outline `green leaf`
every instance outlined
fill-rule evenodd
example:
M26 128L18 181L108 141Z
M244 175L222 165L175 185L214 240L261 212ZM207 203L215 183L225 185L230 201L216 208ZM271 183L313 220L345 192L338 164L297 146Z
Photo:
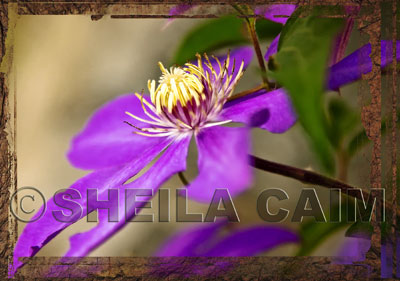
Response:
M268 20L262 19L257 19L256 24L256 31L260 41L270 40L274 38L280 33L282 29L282 25Z
M285 28L281 31L280 40L278 44L278 50L280 50L282 44L285 40L286 35L287 37L288 31L292 30L292 26L296 21L299 17L303 17L312 15L316 15L320 17L337 15L339 16L344 14L345 10L340 6L325 5L311 6L301 6L296 9L289 18L285 25Z
M181 65L190 60L195 58L195 53L200 53L209 52L226 47L231 47L246 44L250 44L247 33L247 28L244 20L233 16L226 16L216 19L211 19L197 26L188 32L179 46L173 58L173 63ZM257 21L256 29L260 40L269 39L273 39L281 30L282 26L283 25L266 20L261 19Z
M359 150L370 142L370 141L367 136L365 130L363 129L353 137L351 141L350 141L347 149L349 156L354 156Z
M348 224L342 222L338 223L321 223L310 221L301 225L300 234L302 238L302 242L301 246L296 255L301 256L309 255L314 250L327 238L342 229L348 225Z
M329 139L328 122L323 105L323 95L325 83L325 71L332 40L337 33L343 22L340 18L322 18L314 16L289 18L289 24L284 26L279 44L280 48L274 59L274 63L276 70L270 73L289 93L301 124L310 138L311 144L325 170L332 175L335 169L335 163L331 144Z
M359 113L348 106L344 99L339 97L335 97L330 100L328 106L329 119L330 123L329 130L329 139L332 145L335 149L339 149L343 141L349 134L353 132L356 126L360 124Z

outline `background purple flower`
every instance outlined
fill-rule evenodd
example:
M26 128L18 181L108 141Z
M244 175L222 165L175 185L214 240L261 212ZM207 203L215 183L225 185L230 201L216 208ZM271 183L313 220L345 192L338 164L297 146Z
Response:
M354 24L354 18L351 16L357 15L360 9L360 6L355 6L345 5L344 8L349 17L346 18L346 22L343 29L337 37L335 38L334 43L331 59L330 65L331 65L337 62L343 58L345 54L345 50L346 48L352 32Z
M360 262L365 260L365 256L371 245L370 237L345 237L344 241L339 249L336 257L335 258L335 262L342 264L353 264L353 262Z
M288 4L282 4L278 5L275 5L270 7L265 10L261 9L255 13L264 15L264 17L270 20L284 24L286 24L286 23L288 19L296 9L296 5ZM272 41L268 47L267 51L264 56L265 60L268 61L270 57L271 56L278 52L278 45L280 37L279 33Z
M174 257L169 260L162 260L162 263L154 263L152 274L160 277L174 274L183 277L192 277L198 275L204 277L210 274L213 276L223 274L234 268L235 263L230 260L225 259L212 263L212 269L202 263L197 265L193 263L187 264L182 260L175 257L231 257L250 256L260 254L281 245L292 243L298 243L299 239L298 235L291 231L280 227L256 225L224 234L224 228L229 228L229 224L225 220L214 223L206 223L193 227L186 228L175 234L163 244L156 254L156 256L163 257Z
M181 15L182 14L194 7L197 5L187 4L178 4L170 9L169 14L172 17L170 18L169 18L162 28L163 29L167 28L175 19L173 16Z
M363 74L369 73L372 69L372 63L370 55L371 53L371 44L367 44L362 47L358 49L335 64L330 67L328 71L328 88L331 90L337 90L342 86L349 83L353 82L361 78ZM393 42L388 40L381 40L381 67L383 68L392 63L393 59ZM396 49L399 50L400 48L400 41L397 41L396 45ZM400 52L397 52L396 59L400 61Z
M337 90L342 86L361 79L362 74L366 74L372 70L372 62L370 57L371 49L371 45L367 44L355 51L351 54L342 59L353 25L353 19L349 18L344 29L335 41L332 59L334 64L327 69L327 88L330 90ZM381 67L383 68L393 62L393 42L388 40L381 40ZM295 11L295 5L286 5L282 4L268 10L264 15L266 18L270 19L275 17L280 14L289 16ZM270 44L264 56L265 60L269 60L271 56L272 56L278 52L278 46L280 38L280 33ZM360 8L350 6L345 8L347 13L350 15L357 13ZM397 41L396 46L397 51L400 47L400 41ZM400 61L400 55L398 51L396 57ZM281 23L285 24L287 19Z
M229 229L229 224L225 221L220 221L215 223L204 223L198 226L184 229L171 237L159 250L155 256L188 256L192 257L199 256L250 256L262 253L280 245L288 243L295 243L299 242L299 236L292 231L280 227L272 226L264 226L258 225L234 231L224 235L222 233L225 227Z

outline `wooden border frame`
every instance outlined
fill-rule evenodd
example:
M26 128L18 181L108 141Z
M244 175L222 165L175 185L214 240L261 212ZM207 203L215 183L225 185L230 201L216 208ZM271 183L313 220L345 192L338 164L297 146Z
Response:
M69 277L84 277L92 279L97 277L120 278L128 277L144 279L172 278L186 276L184 270L186 264L202 264L208 267L207 277L193 276L197 279L207 278L242 279L285 279L364 280L368 277L380 277L380 263L379 250L381 245L379 229L377 225L372 241L375 251L369 251L367 260L364 264L346 265L332 264L330 257L254 257L230 258L85 258L77 264L72 265L73 260L64 260L59 266L67 266ZM8 268L17 234L16 223L9 211L9 200L17 185L16 178L16 120L14 79L12 75L13 29L19 15L43 15L88 14L92 16L92 20L96 20L107 14L114 18L161 17L168 17L169 8L183 1L122 1L91 1L87 0L75 1L4 1L0 4L0 52L1 56L0 77L0 186L1 190L0 205L0 246L1 276L7 276ZM362 122L373 145L370 183L372 188L380 188L382 184L382 175L390 174L395 178L397 174L396 167L399 162L397 147L399 137L396 131L397 102L399 93L396 73L393 71L393 79L390 108L394 121L391 127L391 162L387 166L391 171L382 171L381 133L380 135L382 107L387 105L382 103L381 90L380 48L381 32L381 5L379 0L363 1L329 1L309 1L279 1L283 3L296 3L301 5L338 4L361 4L362 11L357 19L359 31L368 36L372 49L371 55L373 62L372 71L364 77L360 91L369 92L361 94L362 110ZM15 278L40 278L49 265L57 262L59 258L32 258ZM225 4L238 3L238 1L200 1L192 0L191 4L218 5L222 12ZM187 12L179 17L214 17L218 15L208 13L207 5L196 14ZM156 270L171 261L179 265L182 271L162 272ZM222 259L236 266L226 271L212 265ZM389 27L395 39L400 31L396 31L396 13L394 13L393 26ZM391 199L396 207L396 184L392 189ZM274 2L273 1L245 1L250 4L265 4ZM392 0L393 9L400 8L397 0ZM394 226L397 221L393 218Z

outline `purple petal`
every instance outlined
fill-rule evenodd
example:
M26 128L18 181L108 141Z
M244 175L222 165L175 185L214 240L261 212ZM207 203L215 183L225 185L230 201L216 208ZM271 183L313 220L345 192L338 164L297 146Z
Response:
M234 257L241 256L252 256L269 250L282 244L299 242L299 237L293 232L279 227L265 226L257 226L235 232L217 243L215 247L206 253L207 256L230 256Z
M285 24L290 16L295 10L296 9L296 5L290 4L276 4L274 5L264 6L256 8L254 12L255 12L256 15L262 15L267 19L278 23Z
M223 227L227 226L227 221L223 220L216 223L204 223L199 226L185 229L175 234L166 242L156 256L218 256L222 257L233 256L252 256L269 250L282 244L299 242L299 236L291 231L279 227L265 226L254 226L236 231L227 235L221 236L223 232Z
M156 145L144 149L140 155L141 157L125 165L107 168L95 171L80 179L69 188L74 189L81 194L81 199L73 200L82 206L82 212L80 217L76 217L70 222L62 222L58 221L53 217L52 212L60 209L54 202L53 198L48 201L46 210L44 214L41 218L34 222L27 224L17 242L14 252L14 271L23 264L18 260L19 257L29 257L33 256L44 246L49 242L60 232L81 218L86 215L87 200L85 191L89 188L97 188L99 195L105 193L109 188L113 188L122 184L137 173L143 168L153 159L172 141L164 139L164 141ZM41 210L31 219L34 220L41 212Z
M353 30L354 20L353 18L348 18L350 19L346 19L346 22L344 27L340 34L335 37L334 41L332 54L330 60L330 66L339 61L344 57L345 50L349 41L352 30Z
M180 15L182 14L193 7L197 6L196 5L188 4L179 4L170 9L169 14L171 16Z
M232 197L243 191L251 185L252 181L252 174L250 166L248 164L248 154L250 149L249 132L247 128L233 128L227 127L216 126L204 129L198 134L196 138L198 150L198 165L199 173L196 179L187 187L188 197L201 202L210 202L216 188L227 188L230 192Z
M278 47L280 37L280 33L271 43L268 48L266 53L264 57L267 62L271 56L277 53Z
M129 121L139 127L148 127L148 124L135 120L124 113L128 111L137 116L148 120L149 119L144 112L140 100L132 94L128 94L119 97L109 102L96 111L88 122L84 129L72 140L70 149L67 155L70 162L76 167L84 169L99 169L123 164L131 161L136 158L140 157L141 152L147 147L163 142L163 139L155 137L151 138L132 133L134 129L123 121Z
M221 113L221 118L227 120L244 123L251 127L257 127L268 130L273 133L283 133L293 126L297 118L290 99L283 88L268 92L265 90L261 90L252 94L232 101L225 104L224 110Z
M257 9L259 10L256 9L255 13L260 15L264 15L264 17L272 21L274 21L280 23L285 24L288 19L295 10L296 9L296 5L288 4L280 4L276 5L272 5L263 10L263 8ZM264 57L268 62L269 58L269 57L277 53L279 40L280 38L280 33L270 44ZM278 17L280 16L287 16L285 17Z
M182 14L194 7L197 5L187 4L178 4L171 8L169 12L169 15L173 17L169 18L162 28L163 29L167 28L175 19L173 16L181 15Z
M341 264L351 264L356 261L361 261L365 259L365 256L371 245L371 242L369 238L351 237L345 237L345 240L338 252L335 262Z
M125 198L125 189L152 189L154 195L159 187L174 174L186 169L186 158L191 136L174 141L149 170L131 183L123 185L119 187L120 194L119 199L119 213L122 218L117 222L108 222L108 211L99 210L99 222L97 226L86 232L76 234L70 238L71 247L65 256L69 257L73 256L78 257L82 257L87 255L91 251L103 243L128 223L127 221L132 220L135 216L135 208L139 208L146 203L138 202L130 209L125 211L125 200L135 200L132 198ZM140 201L151 200L151 196L147 197L143 197Z
M336 63L344 57L346 47L350 38L353 29L354 23L354 18L358 13L360 9L360 6L356 6L346 5L344 7L346 12L349 16L350 17L346 18L346 22L344 27L338 36L337 35L334 41L333 50L330 62L330 66L335 63Z
M177 275L185 278L196 276L215 278L217 276L221 276L234 268L235 264L232 260L220 259L212 262L212 270L207 262L203 263L200 257L218 257L249 256L258 254L269 250L277 246L288 243L298 242L299 238L295 233L277 227L263 226L257 226L244 229L231 233L225 234L223 227L228 225L226 221L221 221L216 223L204 223L199 226L186 229L180 231L174 235L165 243L159 252L158 256L175 256L174 258L168 259L162 259L162 262L154 263L152 273L158 277L175 276ZM197 257L198 263L192 263L188 264L176 257Z
M339 62L330 67L328 71L329 74L328 79L328 88L331 90L337 90L342 86L349 83L353 82L361 78L362 74L366 74L372 70L372 62L370 57L371 51L371 45L367 44L346 57ZM384 67L393 62L393 42L388 40L381 40L381 67ZM397 41L396 48L398 50L400 50L400 41ZM400 60L400 52L397 52L396 57L397 60Z
M381 237L381 252L380 250L381 256L381 278L389 278L393 276L393 271L394 259L393 261L394 253L394 246L392 240L391 242L391 237Z
M199 226L185 229L180 231L174 235L160 248L156 254L156 256L201 256L202 250L204 250L207 245L212 238L215 238L216 233L220 230L220 228L226 224L226 221L220 221L212 223L204 223Z

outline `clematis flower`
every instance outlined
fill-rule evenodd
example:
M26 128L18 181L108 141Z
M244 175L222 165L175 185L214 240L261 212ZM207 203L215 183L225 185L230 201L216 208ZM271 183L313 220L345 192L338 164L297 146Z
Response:
M278 246L287 243L294 243L299 242L299 238L297 234L292 231L280 227L272 226L258 225L234 231L224 235L220 235L228 225L226 220L213 223L206 223L199 226L184 229L176 233L161 246L156 255L161 257L170 256L184 256L188 257L205 256L249 256L259 254Z
M352 264L355 262L360 262L365 260L367 251L368 251L371 245L370 237L362 237L346 237L343 243L337 253L335 258L335 262L339 264Z
M270 7L270 8L266 10L261 9L254 11L258 14L262 15L266 18L273 21L280 23L284 25L295 10L296 9L296 5L290 4L282 4L278 5L273 5L276 7ZM271 56L277 53L278 49L278 45L280 37L279 33L272 41L268 47L268 48L264 56L265 60L268 61Z
M108 188L116 188L120 194L119 199L119 213L124 217L117 222L109 223L107 210L98 210L99 222L95 227L86 232L76 234L70 238L70 248L65 257L83 257L108 239L135 217L137 208L143 206L144 202L137 202L125 211L125 201L134 201L133 196L125 198L125 189L142 188L152 189L154 194L161 185L173 175L186 169L186 158L189 144L192 137L196 139L198 151L198 162L199 174L187 187L189 197L200 202L210 202L215 188L228 188L232 196L239 194L251 185L252 177L248 155L250 149L249 128L255 126L277 133L284 132L295 123L296 117L288 97L283 91L279 89L269 92L262 90L255 93L253 99L245 98L228 101L245 68L249 63L253 55L251 48L244 47L234 51L229 56L217 58L199 57L197 63L188 63L182 67L173 67L168 70L160 63L162 75L157 86L155 81L149 81L148 85L150 96L130 94L121 96L103 106L91 118L83 130L73 139L68 155L69 160L75 167L93 171L73 184L60 195L78 202L82 209L78 209L75 204L71 204L71 218L67 221L58 221L53 218L52 212L59 209L53 199L49 200L43 216L38 220L26 225L14 249L14 271L23 264L17 258L33 256L60 232L86 215L88 198L86 192L90 188L97 188L97 200L108 200ZM125 183L159 155L161 155L153 165L142 175L131 182ZM231 122L242 122L248 126L242 127L229 127L221 126ZM43 210L39 210L32 220L36 219ZM147 199L151 200L152 194L148 194Z
M155 262L152 266L152 275L159 277L171 276L171 274L183 277L192 277L198 275L202 277L212 276L215 277L226 273L234 268L235 263L228 259L222 259L218 261L212 262L212 268L209 267L210 262L206 263L182 263L180 259L175 257L230 257L251 256L260 254L281 245L300 242L297 234L289 230L279 227L273 226L257 225L233 231L228 234L224 234L224 230L228 227L227 220L208 223L192 227L186 228L176 233L165 242L156 253L156 256L163 257L174 257L169 260L162 259L160 263Z
M296 9L298 5L288 4L282 4L278 5L273 5L263 9L256 9L256 14L264 15L264 17L268 19L285 25L288 19L293 13ZM332 54L331 59L331 63L336 63L343 57L345 48L349 40L352 28L354 24L354 20L352 17L348 17L346 20L345 28L343 29L334 41ZM280 37L279 33L273 40L269 46L264 56L265 60L269 61L269 58L277 52ZM354 15L358 13L360 7L349 5L345 5L344 9L348 15Z
M360 10L360 6L346 5L345 4L344 9L347 15L349 15L346 19L344 27L337 37L334 40L333 50L332 55L330 59L330 65L331 65L339 61L344 57L345 53L346 46L347 46L349 41L354 24L354 17L351 17L358 14Z
M350 17L346 23L346 27L334 42L332 60L334 64L327 68L327 82L326 86L327 90L336 90L345 85L361 79L362 75L369 73L372 69L372 61L370 56L371 52L371 44L366 44L349 55L342 59L350 34L353 25L353 21ZM266 10L264 14L265 17L271 20L278 18L283 18L280 23L285 24L289 16L295 11L296 5L286 4L276 5ZM393 62L393 42L389 40L381 40L381 67L384 68ZM268 61L270 57L277 53L280 36L280 34L272 40L263 58ZM359 7L351 6L346 6L345 9L347 13L351 15L356 13L359 11ZM400 50L400 41L396 41L396 50ZM396 59L400 61L400 52L397 52ZM261 9L258 13L263 14Z
M331 66L328 70L328 80L327 84L328 89L333 90L337 90L342 86L355 81L361 79L362 75L371 72L372 68L372 61L370 56L371 52L371 44L367 44L362 47L358 49L337 63ZM393 62L393 42L388 40L381 40L381 67L383 68L387 66ZM400 50L400 41L396 41L396 50ZM400 52L396 52L396 60L400 61Z
M196 5L188 4L178 4L171 8L169 12L169 16L171 16L162 27L162 30L166 29L174 20L173 16L181 15L182 14L194 7Z
M241 228L230 232L230 225L227 220L217 220L217 222L211 223L201 223L183 229L172 235L157 251L154 256L163 258L149 260L148 275L160 278L167 278L181 277L185 278L197 276L204 277L215 277L220 276L234 269L236 264L232 259L228 258L225 259L220 257L228 257L251 256L261 254L282 245L298 243L300 239L296 233L288 229L274 226L257 225ZM88 277L86 272L97 272L103 269L97 265L85 272L81 272L76 270L71 270L72 265L57 265L52 267L46 277ZM196 257L196 262L188 262L188 259L184 259L179 257ZM217 260L210 260L211 257L219 257Z
M346 237L335 257L335 263L340 264L361 264L365 261L367 253L371 247L371 233L361 231L354 234L350 237ZM381 278L393 278L393 267L395 267L396 278L400 277L398 258L400 254L400 238L397 234L394 242L389 237L381 236L380 263ZM395 262L397 257L397 262Z

